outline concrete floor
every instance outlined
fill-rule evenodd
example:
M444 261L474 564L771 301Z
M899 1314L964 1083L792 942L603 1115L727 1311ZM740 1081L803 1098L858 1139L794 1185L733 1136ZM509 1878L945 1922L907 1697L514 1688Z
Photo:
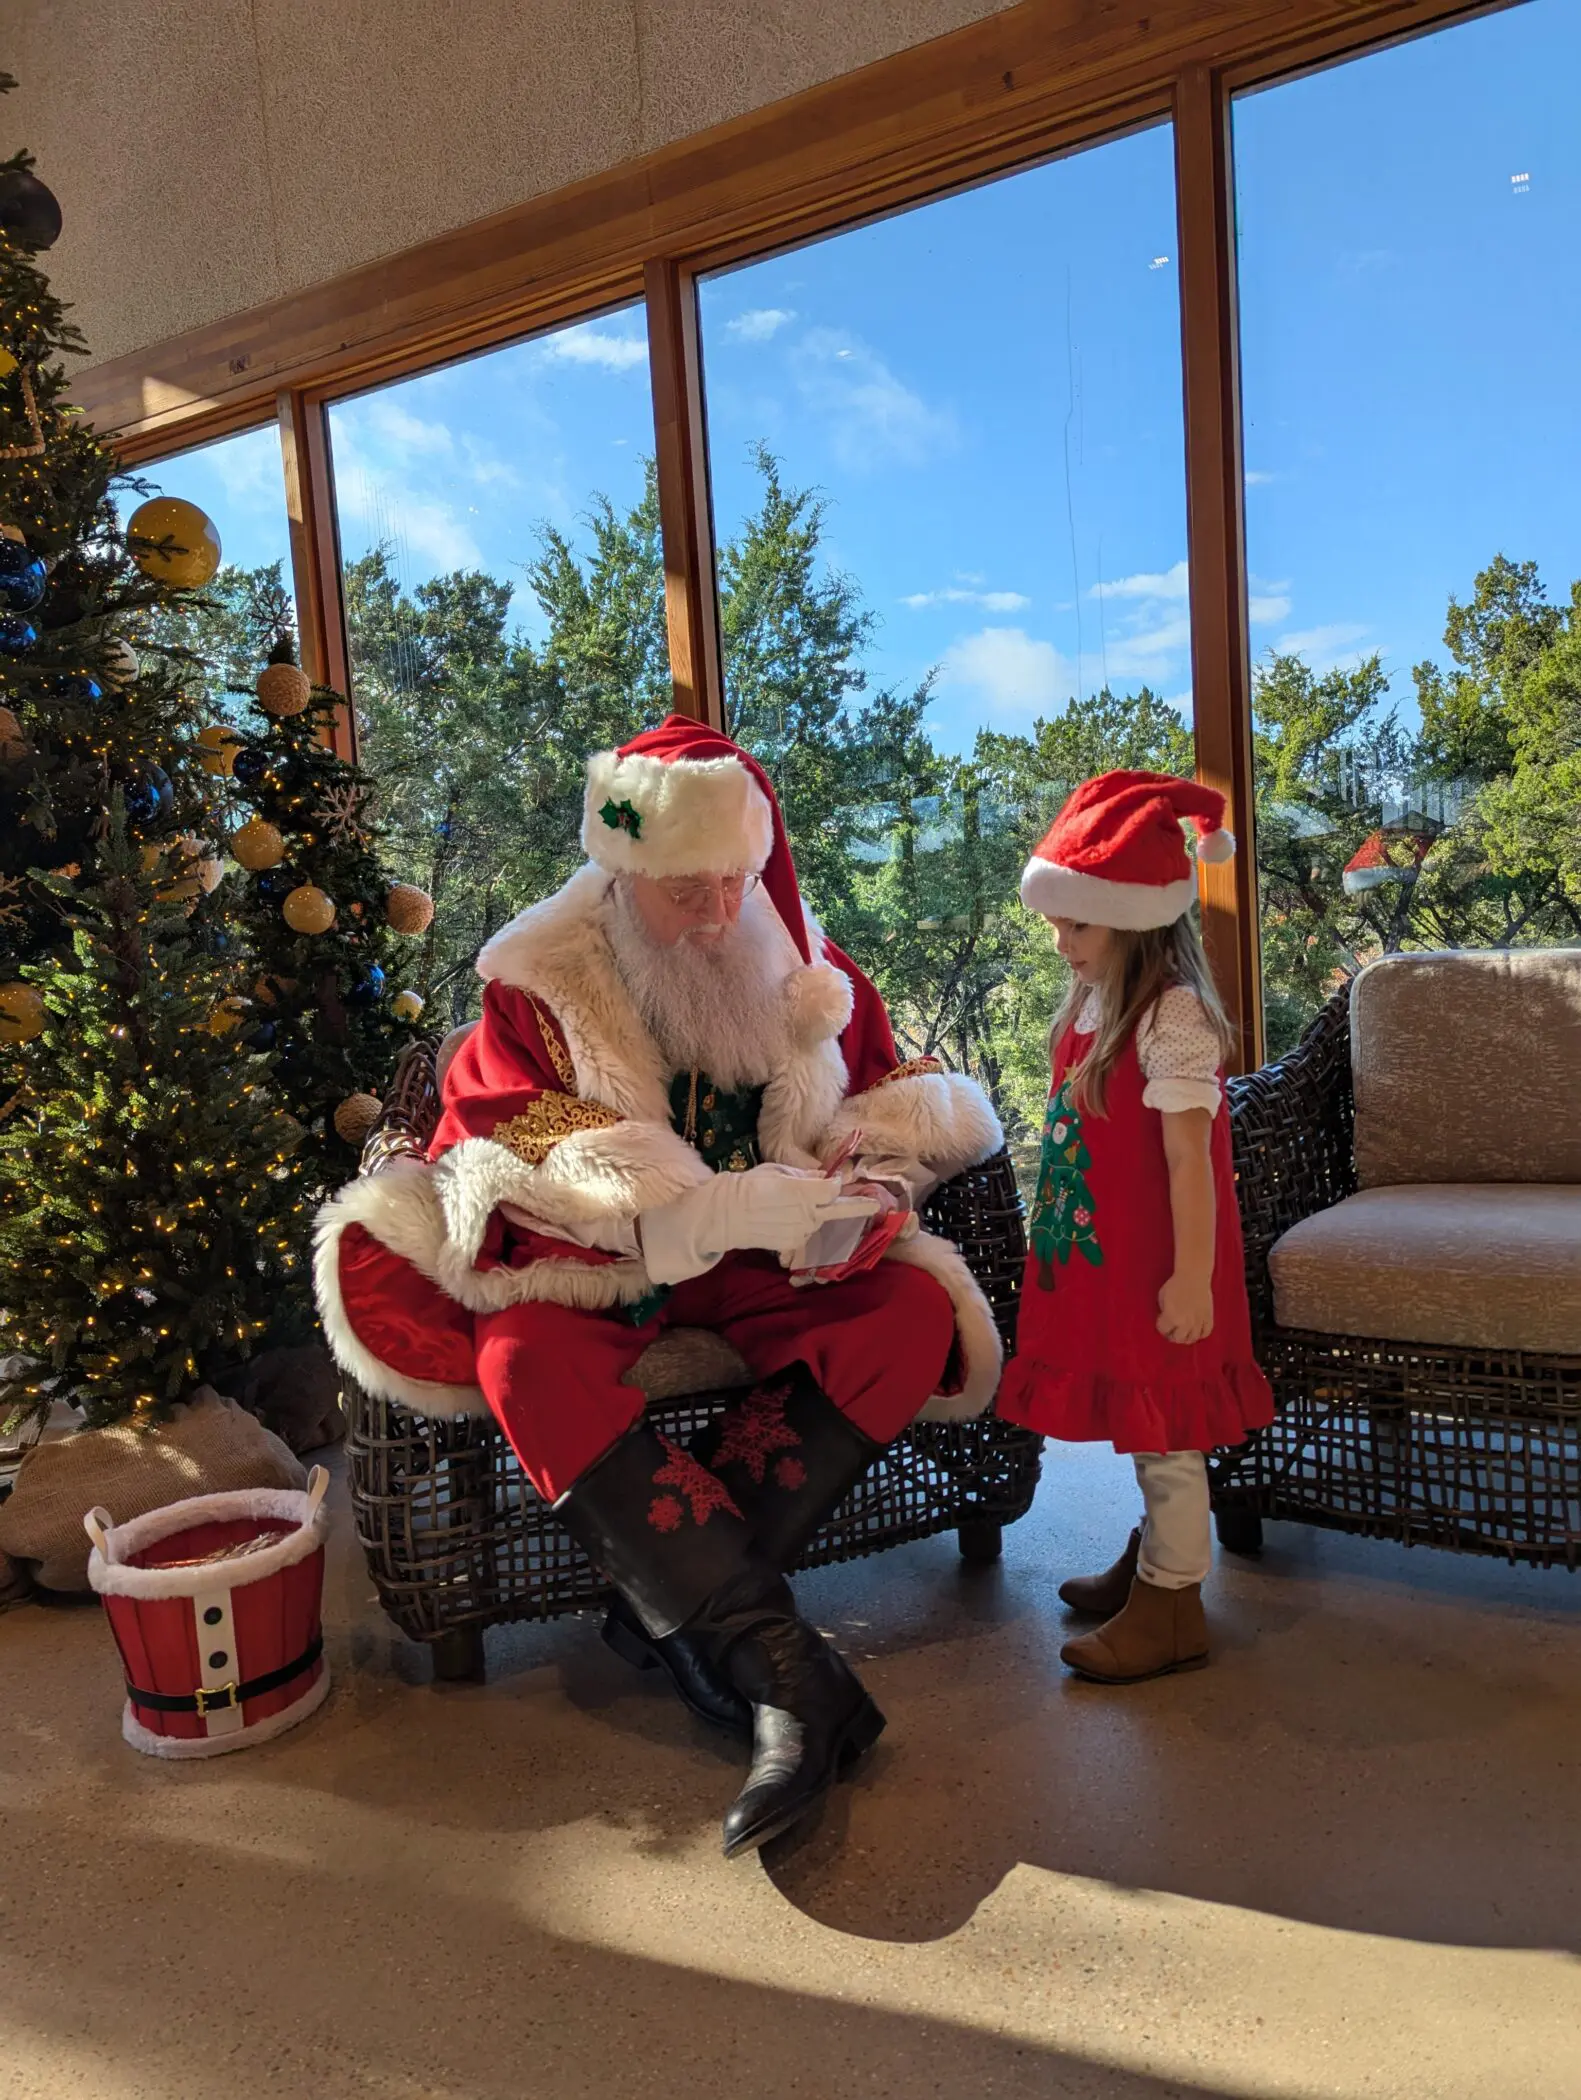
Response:
M117 1668L101 1615L24 1607L0 1620L0 2088L5 2100L195 2100L221 2092L353 2100L624 2100L624 2096L1079 2096L1115 2100L1377 2095L1402 2100L1559 2100L1581 2093L1581 1592L1576 1580L1276 1527L1260 1565L1229 1563L1214 1580L1215 1667L1123 1693L1077 1684L1059 1670L1059 1578L1107 1559L1131 1520L1126 1467L1106 1452L1053 1449L1035 1513L1010 1534L1000 1568L966 1572L946 1539L803 1579L804 1600L861 1664L892 1723L877 1754L806 1839L732 1866L717 1856L717 1818L732 1794L735 1764L663 1691L608 1656L585 1620L491 1634L489 1685L441 1689L380 1615L340 1513L326 1616L337 1689L322 1714L277 1743L198 1766L145 1761L119 1742Z

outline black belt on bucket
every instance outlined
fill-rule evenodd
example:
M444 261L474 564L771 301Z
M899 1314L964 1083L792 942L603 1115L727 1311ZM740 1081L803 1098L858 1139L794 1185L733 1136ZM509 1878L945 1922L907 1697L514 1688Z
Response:
M133 1703L154 1711L205 1714L237 1708L246 1700L262 1696L282 1687L311 1667L322 1654L323 1640L320 1632L295 1661L242 1683L230 1682L222 1686L200 1689L191 1694L173 1694L139 1690L128 1681L126 1692Z

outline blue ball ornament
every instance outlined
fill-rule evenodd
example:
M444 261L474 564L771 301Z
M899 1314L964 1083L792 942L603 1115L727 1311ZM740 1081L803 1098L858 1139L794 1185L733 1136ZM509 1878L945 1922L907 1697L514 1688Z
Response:
M23 543L7 539L0 541L0 610L11 612L26 612L39 605L45 593L47 574L43 562L29 552Z
M123 788L123 800L128 820L140 825L150 823L158 815L159 803L157 791L152 782L147 780L127 782Z
M40 681L51 699L89 705L96 703L103 698L103 690L98 681L86 672L57 672L46 674Z
M260 872L255 879L256 890L260 896L270 903L281 903L299 883L299 877L282 866Z
M38 633L32 622L19 613L0 614L0 652L12 656L25 654L37 645Z
M269 1019L260 1023L250 1031L245 1039L249 1047L258 1052L266 1052L274 1047L277 1037L277 1024Z
M244 786L254 786L261 780L268 769L270 761L268 751L256 746L242 746L236 753L232 769L233 777Z
M376 1004L383 996L386 980L384 970L378 964L370 964L360 974L348 995L350 1002L359 1006L370 1006Z

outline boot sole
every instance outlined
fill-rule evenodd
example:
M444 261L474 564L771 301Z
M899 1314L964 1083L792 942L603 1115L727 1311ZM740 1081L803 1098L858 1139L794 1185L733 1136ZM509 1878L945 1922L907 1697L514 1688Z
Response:
M814 1792L745 1830L723 1847L724 1856L731 1860L763 1846L804 1820L838 1781L847 1777L882 1734L887 1720L870 1697L866 1699L838 1738L829 1770Z
M1208 1653L1168 1663L1152 1670L1128 1676L1107 1676L1073 1662L1065 1661L1065 1667L1075 1676L1083 1681L1114 1687L1119 1687L1151 1681L1164 1676L1205 1668L1211 1659Z
M614 1654L639 1671L663 1670L681 1702L694 1717L715 1730L739 1741L750 1741L752 1732L750 1717L737 1720L707 1709L692 1699L683 1685L666 1667L663 1657L654 1650L636 1629L614 1617L606 1616L601 1631L601 1637Z

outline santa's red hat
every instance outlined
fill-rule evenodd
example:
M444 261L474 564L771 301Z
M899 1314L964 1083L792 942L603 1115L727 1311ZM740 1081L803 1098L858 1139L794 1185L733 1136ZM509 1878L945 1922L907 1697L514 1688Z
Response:
M787 993L797 1033L808 1043L841 1033L852 1010L849 979L815 952L777 797L760 763L721 732L690 717L675 714L617 750L595 753L588 761L581 843L592 860L609 871L663 877L756 872L803 965L788 982Z
M1234 856L1235 839L1223 824L1225 798L1218 790L1178 777L1143 771L1119 770L1088 780L1072 794L1023 871L1020 892L1024 904L1046 916L1129 930L1170 926L1189 909L1197 891L1181 825L1188 820L1196 825L1198 861L1223 862Z

